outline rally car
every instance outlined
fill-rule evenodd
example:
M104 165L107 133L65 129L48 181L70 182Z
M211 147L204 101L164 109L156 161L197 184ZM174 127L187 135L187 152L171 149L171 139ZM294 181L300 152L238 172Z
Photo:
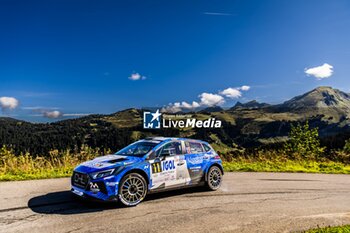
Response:
M81 164L75 168L71 180L71 191L78 196L106 201L120 201L123 205L130 206L134 206L140 203L145 197L149 193L194 186L205 185L211 190L216 190L222 185L223 171L222 162L219 156L207 142L192 139L180 138L172 138L154 137L143 139L131 144L114 154L99 157Z

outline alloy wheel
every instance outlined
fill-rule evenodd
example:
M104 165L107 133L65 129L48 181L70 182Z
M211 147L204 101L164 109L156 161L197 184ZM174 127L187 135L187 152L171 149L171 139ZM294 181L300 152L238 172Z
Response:
M138 174L131 174L129 175L123 179L120 185L120 190L119 194L121 202L126 205L131 206L137 205L137 204L143 200L145 196L147 191L146 188L146 183L142 176Z
M222 179L222 174L221 170L217 167L215 166L210 169L208 176L208 182L209 188L213 190L217 190L221 185Z

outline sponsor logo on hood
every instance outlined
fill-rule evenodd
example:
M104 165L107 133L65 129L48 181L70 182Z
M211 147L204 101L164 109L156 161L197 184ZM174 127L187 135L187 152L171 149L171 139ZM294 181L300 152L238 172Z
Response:
M118 162L122 162L123 161L127 158L126 156L112 155L108 155L104 156L98 157L94 159L83 163L82 165L93 168L104 168L109 167Z

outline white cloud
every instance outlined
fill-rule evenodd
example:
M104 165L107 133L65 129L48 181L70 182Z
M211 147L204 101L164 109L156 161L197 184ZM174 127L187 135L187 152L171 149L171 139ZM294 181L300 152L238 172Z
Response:
M238 98L242 96L242 95L241 91L237 88L228 88L220 92L220 94L225 96L229 98Z
M140 80L144 80L147 78L139 73L135 72L133 72L128 78L131 80L135 81Z
M202 105L211 106L220 105L224 103L225 101L223 97L221 95L209 93L203 93L199 95L200 100L201 100L200 104Z
M224 95L224 96L232 99L236 98L240 98L242 95L242 91L246 91L250 90L250 86L244 85L243 86L235 88L230 87L220 92L219 93L219 94Z
M315 67L309 68L305 68L305 73L309 76L313 76L318 79L320 80L324 78L329 78L333 73L333 66L326 63L323 64L323 65Z
M12 110L18 107L19 103L19 102L16 98L12 97L0 97L0 105L3 110L8 109Z
M182 107L188 109L192 109L200 107L200 104L198 102L194 101L193 100L192 104L188 103L184 101L181 103L181 105Z
M60 111L54 110L56 111L45 111L43 112L43 116L49 118L53 118L53 119L61 117L63 115Z
M233 99L234 98L238 98L242 96L242 91L248 91L250 88L250 86L244 85L243 86L235 88L228 88L222 91L217 94L207 93L205 92L199 95L200 100L199 102L193 101L192 103L184 102L186 101L181 102L177 102L168 104L167 106L162 108L162 112L169 112L174 113L182 111L183 109L187 109L192 110L199 107L206 106L214 106L221 105L225 103L225 97Z
M199 95L200 101L201 102L192 101L192 103L184 102L186 101L180 102L171 103L165 107L163 107L161 111L163 112L167 112L172 113L181 112L183 109L192 110L202 106L211 106L220 105L224 103L225 102L224 98L220 95L209 93L203 93Z
M160 111L165 112L174 113L182 111L184 109L192 110L201 106L200 105L198 102L194 101L192 103L188 103L184 101L182 102L181 103L179 102L171 103L167 106L161 109L163 110Z
M162 108L161 111L161 112L172 113L176 113L182 111L182 108L179 106L180 104L181 103L177 102L173 104L171 103L167 106Z
M245 91L246 91L250 90L250 86L244 85L240 87L240 90Z

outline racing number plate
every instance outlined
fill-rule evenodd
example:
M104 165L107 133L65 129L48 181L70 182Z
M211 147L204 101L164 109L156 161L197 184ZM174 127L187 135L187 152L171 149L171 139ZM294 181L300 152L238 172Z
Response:
M158 173L162 172L161 163L160 162L156 162L151 164L152 169L152 173Z

